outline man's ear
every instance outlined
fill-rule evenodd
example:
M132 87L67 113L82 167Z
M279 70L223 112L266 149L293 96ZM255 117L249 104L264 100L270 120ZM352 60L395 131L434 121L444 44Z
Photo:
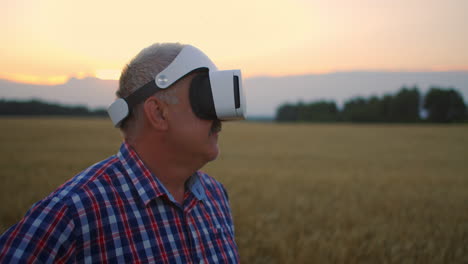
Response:
M148 125L158 130L167 130L168 126L167 117L167 110L168 112L167 104L154 96L152 96L145 100L143 107L146 118Z

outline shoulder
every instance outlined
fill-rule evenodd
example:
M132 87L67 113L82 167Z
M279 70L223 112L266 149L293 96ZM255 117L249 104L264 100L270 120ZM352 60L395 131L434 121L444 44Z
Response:
M77 194L90 193L102 191L102 187L106 187L111 182L114 175L119 174L122 170L117 157L112 156L104 160L96 163L87 168L76 175L57 189L46 198L57 198L67 202L73 199Z
M112 156L91 166L76 175L59 187L53 192L43 199L35 203L27 213L24 219L29 219L43 216L39 218L46 220L43 215L48 213L52 215L58 212L57 210L67 210L67 218L72 219L80 216L81 210L87 208L94 207L101 202L104 202L104 198L110 193L114 192L115 175L122 174L118 160L115 156Z
M28 212L27 215L32 211L33 211L37 208L41 208L54 206L68 208L74 208L73 204L77 201L77 197L90 196L109 188L109 184L114 175L119 173L120 169L119 168L118 160L114 155L104 160L96 163L81 172L77 174L43 199L34 204Z
M112 156L102 161L97 162L73 177L49 195L33 205L22 219L0 236L0 261L34 259L35 252L41 252L36 258L45 262L62 257L66 258L72 254L78 236L90 231L93 219L99 219L109 204L122 204L121 194L128 191L129 180L121 162L116 156Z

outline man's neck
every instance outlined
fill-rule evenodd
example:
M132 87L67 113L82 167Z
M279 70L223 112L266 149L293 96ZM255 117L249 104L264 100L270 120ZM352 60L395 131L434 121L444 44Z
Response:
M134 149L145 165L152 173L164 186L179 204L183 204L185 189L185 183L201 166L193 162L183 161L174 153L170 151L162 151L164 150L155 151L151 144L144 144L137 141L126 142Z

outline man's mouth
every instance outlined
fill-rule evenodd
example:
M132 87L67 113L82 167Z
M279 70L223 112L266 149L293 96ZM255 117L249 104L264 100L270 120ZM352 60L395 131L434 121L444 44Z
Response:
M220 120L217 120L213 121L213 122L212 126L210 130L210 135L215 134L220 132L222 128L222 124Z

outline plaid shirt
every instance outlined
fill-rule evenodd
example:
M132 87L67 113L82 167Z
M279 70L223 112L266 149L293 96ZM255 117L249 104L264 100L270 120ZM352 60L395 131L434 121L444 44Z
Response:
M4 233L0 238L0 263L29 263L34 262L53 263L72 263L76 262L93 263L236 263L240 260L234 238L234 229L227 194L223 186L211 177L200 172L195 173L187 182L183 205L178 204L169 192L146 167L129 145L123 143L118 154L92 166L70 180L53 193L33 206L22 220Z

